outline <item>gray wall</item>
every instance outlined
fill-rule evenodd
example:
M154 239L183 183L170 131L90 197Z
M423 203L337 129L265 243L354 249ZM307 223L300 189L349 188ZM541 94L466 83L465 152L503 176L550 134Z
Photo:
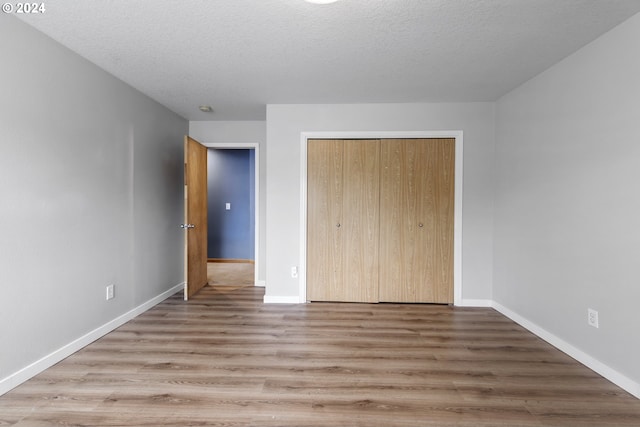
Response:
M285 298L294 299L299 295L299 280L291 277L291 267L300 264L300 182L301 132L322 131L464 131L463 241L462 246L463 271L462 276L463 299L490 299L492 280L492 239L494 112L494 103L456 103L452 104L384 104L332 105L267 105L267 164L267 255L266 296L271 299Z
M0 381L37 360L183 282L183 235L179 227L183 213L183 136L189 128L186 121L12 16L0 14L0 173L0 281L2 292L0 303ZM105 301L105 286L116 284L116 299Z
M494 299L505 307L636 382L640 384L640 268L640 101L640 57L637 53L640 36L640 15L637 15L499 100L497 104L496 181L494 276ZM599 310L600 328L596 329L587 325L587 307Z

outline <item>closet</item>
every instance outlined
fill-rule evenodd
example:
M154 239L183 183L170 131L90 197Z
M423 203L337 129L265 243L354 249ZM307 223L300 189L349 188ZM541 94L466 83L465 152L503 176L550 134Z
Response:
M433 139L427 139L331 140L309 139L307 149L307 300L314 301L437 303L453 303L453 249L455 142L453 138Z

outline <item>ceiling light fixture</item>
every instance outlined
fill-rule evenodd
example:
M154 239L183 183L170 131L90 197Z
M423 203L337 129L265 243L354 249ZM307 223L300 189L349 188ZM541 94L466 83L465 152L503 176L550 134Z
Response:
M200 107L199 105L199 110L206 113L211 113L213 112L213 108L209 105L201 105Z
M333 3L339 1L337 0L304 0L310 3L317 4L328 4Z

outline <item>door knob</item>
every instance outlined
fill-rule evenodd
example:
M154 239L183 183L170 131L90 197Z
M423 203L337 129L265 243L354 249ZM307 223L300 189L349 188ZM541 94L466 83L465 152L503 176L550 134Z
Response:
M193 224L181 224L180 227L184 229L188 229L195 228L195 225Z

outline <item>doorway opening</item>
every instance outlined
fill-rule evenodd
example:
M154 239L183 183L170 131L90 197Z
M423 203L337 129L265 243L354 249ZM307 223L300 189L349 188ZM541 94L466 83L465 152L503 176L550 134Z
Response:
M248 285L261 286L258 277L259 255L259 153L258 144L247 143L239 144L204 143L208 150L208 230L207 271L210 285Z

